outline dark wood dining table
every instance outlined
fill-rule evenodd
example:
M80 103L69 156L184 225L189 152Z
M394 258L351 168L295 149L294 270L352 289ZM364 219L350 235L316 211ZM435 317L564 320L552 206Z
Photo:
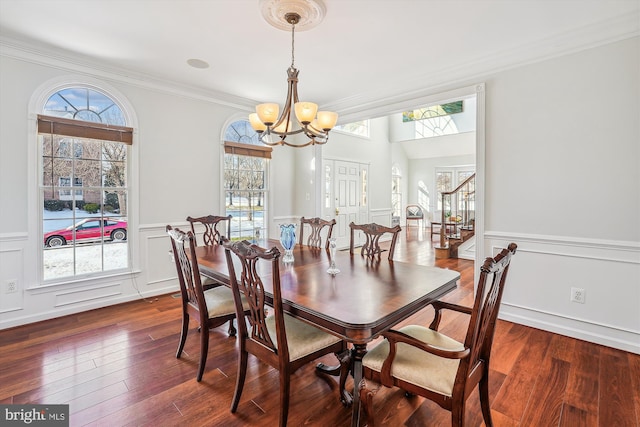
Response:
M359 254L350 255L348 251L337 251L335 259L336 267L342 271L334 276L326 272L330 265L329 251L298 244L294 249L294 262L290 264L281 264L280 277L282 295L285 310L292 315L320 327L353 344L351 355L351 366L354 383L352 407L352 426L359 426L360 404L358 389L362 376L362 358L367 350L366 345L380 334L424 308L427 303L441 297L454 289L461 275L457 271L388 260L385 256L377 260L372 260ZM201 274L229 285L228 271L223 246L211 246L200 246L196 248L196 255ZM278 240L258 241L259 246L270 248L276 246L283 252ZM263 275L270 275L268 263L263 263ZM265 289L270 292L271 281L263 278ZM318 367L330 371L327 366Z

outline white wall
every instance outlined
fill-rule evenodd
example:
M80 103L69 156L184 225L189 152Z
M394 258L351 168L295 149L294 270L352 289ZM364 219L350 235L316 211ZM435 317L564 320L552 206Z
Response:
M510 241L516 241L520 247L515 258L501 313L502 317L517 322L640 353L640 84L639 38L627 40L496 74L486 80L486 215L484 243L487 255ZM584 288L586 292L586 304L570 303L570 287Z

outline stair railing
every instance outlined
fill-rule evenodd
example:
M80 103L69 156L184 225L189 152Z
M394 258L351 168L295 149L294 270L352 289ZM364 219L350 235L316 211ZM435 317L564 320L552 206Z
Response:
M441 207L440 248L448 247L448 240L452 238L458 238L463 230L468 230L473 231L475 224L475 173L463 181L454 191L441 193ZM445 209L448 205L449 210Z

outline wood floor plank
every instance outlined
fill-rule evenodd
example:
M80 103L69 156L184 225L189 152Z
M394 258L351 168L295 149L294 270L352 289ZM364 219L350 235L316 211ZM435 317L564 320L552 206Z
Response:
M622 351L602 346L600 362L599 393L599 424L602 426L606 425L620 427L637 427L638 420L637 420L633 403L634 392L632 389L632 383L629 376L630 370L627 355Z
M532 329L524 326L503 321L498 321L496 334L492 348L491 361L491 369L498 370L506 375L511 371L528 340Z
M559 426L562 427L598 427L598 420L597 415L571 405L564 404L562 411L562 415Z
M522 349L514 365L494 401L493 407L499 412L514 420L521 420L527 404L531 398L539 369L546 355L552 336L547 333L537 329L531 329L526 345Z
M560 422L569 373L570 364L563 360L552 358L543 364L542 371L537 379L536 384L522 419L521 426L525 427L552 426L557 426Z
M635 417L637 421L640 420L640 355L633 354L631 353L627 353L630 368L629 375L631 379L632 383L633 397L635 408Z
M582 410L595 417L597 423L598 418L599 390L600 351L601 347L584 341L577 341L573 357L571 361L571 372L567 388L566 402L569 408L574 408Z

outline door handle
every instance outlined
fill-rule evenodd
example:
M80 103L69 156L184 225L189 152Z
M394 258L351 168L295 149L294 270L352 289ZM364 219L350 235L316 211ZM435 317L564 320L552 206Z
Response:
M339 215L339 209L337 208L335 208L335 214L336 216Z

